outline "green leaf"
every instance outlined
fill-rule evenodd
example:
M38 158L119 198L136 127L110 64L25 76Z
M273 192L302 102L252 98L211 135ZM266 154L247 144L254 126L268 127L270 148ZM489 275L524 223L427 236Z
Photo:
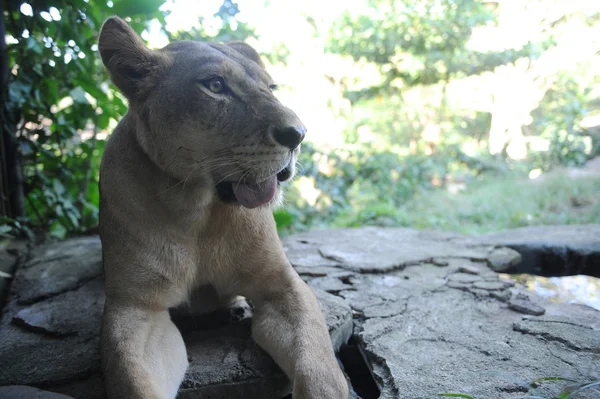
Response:
M164 0L113 0L114 5L111 11L115 14L122 17L151 14L157 11L157 10L164 2Z
M101 130L103 130L107 128L109 124L110 119L109 115L105 112L101 113L103 114L98 115L98 120L97 127Z
M47 79L45 80L46 88L46 96L45 101L49 102L53 104L58 103L59 99L59 93L58 84L56 80L52 79Z
M77 78L72 82L76 85L81 87L84 91L88 93L93 97L98 100L103 100L107 99L107 95L98 86L98 82L95 80L90 80L83 78Z
M54 237L59 239L63 239L65 238L67 233L67 229L61 223L57 222L54 222L50 227L49 232L50 230L50 235Z
M274 212L274 216L276 223L277 229L279 230L284 228L290 225L294 220L294 216L288 212L284 210L277 210Z
M30 37L26 39L26 49L31 50L39 55L43 55L43 48L41 44L33 37Z
M72 100L76 103L83 104L90 104L85 95L86 94L85 90L78 86L74 89L70 91L69 95L74 99Z
M53 179L52 183L53 185L53 189L57 196L62 196L65 192L66 191L64 185L57 179Z

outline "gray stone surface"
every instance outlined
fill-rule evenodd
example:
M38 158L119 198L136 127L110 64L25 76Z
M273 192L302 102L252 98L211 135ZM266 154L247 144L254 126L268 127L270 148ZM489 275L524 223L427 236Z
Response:
M98 350L100 321L104 302L104 291L101 273L101 249L98 237L85 237L35 249L32 259L17 270L0 323L0 385L19 385L36 386L78 398L104 398L100 370L100 362ZM280 398L289 393L289 381L267 354L254 343L250 336L250 320L245 320L239 323L226 323L230 316L227 312L224 317L217 315L202 317L194 316L192 322L181 324L190 359L190 366L179 395L183 398L214 397L243 398L249 397ZM351 307L342 299L321 290L315 290L326 318L334 346L338 348L349 340L353 328Z
M5 386L0 388L0 398L5 399L73 399L69 396L42 390L37 388L25 386Z
M565 383L545 382L534 393L526 384L542 377L565 377L582 383L600 380L600 312L585 306L549 303L491 270L511 268L519 255L495 242L450 233L369 227L358 229L316 231L285 238L284 244L290 260L301 276L316 292L326 317L334 345L338 349L353 333L352 342L363 347L383 399L402 398L432 398L444 393L463 393L479 398L510 399L531 395L555 397ZM16 273L7 305L0 321L0 385L31 385L79 398L103 398L97 349L99 320L104 297L98 262L100 249L97 238L89 237L37 249L33 258ZM191 363L180 393L180 398L280 398L289 393L289 382L270 358L250 339L250 320L224 324L222 319L196 318L189 323L181 323ZM367 388L365 377L353 379L354 388L359 394ZM591 399L598 392L584 391L576 398Z
M337 287L330 281L332 275L342 270L354 272L343 277L342 282L351 287L335 293L349 301L355 315L354 338L363 344L381 389L381 398L432 398L444 393L459 393L472 395L476 398L519 398L525 396L530 388L527 383L542 377L565 377L582 383L600 380L600 312L584 306L549 303L517 286L513 281L501 279L491 268L514 264L515 252L498 246L495 242L484 242L454 234L432 234L406 229L362 229L312 232L285 239L289 257L310 285ZM543 397L554 397L565 385L558 383L542 383L533 394ZM584 391L577 397L593 398L598 392ZM377 259L381 267L376 267L371 259ZM448 266L439 267L445 260Z
M460 234L432 231L422 231L410 229L384 229L373 227L368 227L354 230L345 230L343 235L324 230L299 235L286 241L286 245L289 250L290 263L300 269L306 266L333 266L356 272L380 273L403 269L406 265L419 264L426 260L439 263L438 259L451 258L486 259L489 248L478 246L454 245L453 241L464 238ZM436 246L431 246L431 242L435 242Z
M96 237L84 237L66 241L58 245L51 245L42 247L34 251L33 258L19 269L19 273L15 275L13 286L19 303L24 304L33 303L72 290L97 277L102 273L100 240Z
M550 226L542 226L526 227L485 235L480 238L480 242L489 244L509 247L519 252L523 260L505 269L506 272L536 274L546 276L563 276L581 274L586 274L591 276L600 277L600 224L590 224L586 225Z

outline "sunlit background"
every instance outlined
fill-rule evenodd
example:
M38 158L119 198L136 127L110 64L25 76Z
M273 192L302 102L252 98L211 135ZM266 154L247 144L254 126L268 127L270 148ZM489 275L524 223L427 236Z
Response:
M21 223L11 219L0 233L25 230L34 236L43 230L58 238L87 231L97 225L97 171L106 139L127 108L123 97L115 91L98 59L96 41L102 20L115 13L127 19L152 48L159 48L174 40L245 40L260 52L279 87L278 97L295 110L309 128L301 160L300 175L286 191L286 207L275 214L282 235L313 228L375 225L441 229L476 234L529 225L600 223L600 2L587 0L305 0L203 0L80 0L39 2L7 1L4 6L10 73L7 122L23 155L24 176L22 201L11 204L13 214L22 214ZM598 307L599 280L579 276L568 278L532 278L523 281L532 289L555 300L577 301ZM5 204L1 215L12 214Z

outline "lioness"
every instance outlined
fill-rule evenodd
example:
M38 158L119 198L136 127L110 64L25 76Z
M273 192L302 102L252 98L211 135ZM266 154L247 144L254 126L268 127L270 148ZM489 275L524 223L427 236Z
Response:
M250 299L255 307L251 330L254 340L269 353L292 381L294 398L348 398L348 386L337 363L325 322L315 297L288 262L276 231L272 210L280 197L280 182L293 178L300 143L305 135L305 126L291 110L283 106L272 93L274 84L255 50L244 43L219 44L183 41L173 43L160 50L149 50L125 21L113 16L104 23L99 38L100 55L114 82L129 100L129 110L108 140L101 167L100 198L100 224L106 292L101 338L101 350L107 395L111 398L175 398L188 364L183 338L169 317L168 309L191 300L191 305L209 309L226 303L237 294Z

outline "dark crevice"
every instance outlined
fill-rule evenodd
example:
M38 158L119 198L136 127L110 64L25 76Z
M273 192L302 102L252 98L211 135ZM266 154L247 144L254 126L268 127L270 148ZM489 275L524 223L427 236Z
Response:
M503 272L511 274L529 274L547 277L560 277L578 275L586 275L594 277L600 277L600 254L594 253L586 254L568 247L564 247L544 245L507 244L505 246L519 252L522 258L520 263Z
M377 383L373 372L373 368L364 349L363 345L356 336L352 336L347 344L341 347L338 355L343 367L344 371L348 376L354 392L362 399L376 399L380 397L381 391Z
M530 388L526 386L514 385L516 386L497 387L496 390L501 392L512 393L528 393L530 389Z
M339 279L342 283L350 285L354 285L353 284L351 281L352 276L341 276L343 277L339 277Z

